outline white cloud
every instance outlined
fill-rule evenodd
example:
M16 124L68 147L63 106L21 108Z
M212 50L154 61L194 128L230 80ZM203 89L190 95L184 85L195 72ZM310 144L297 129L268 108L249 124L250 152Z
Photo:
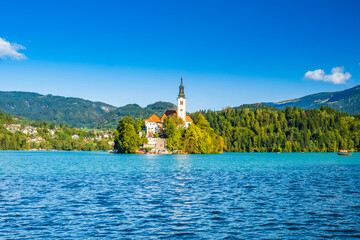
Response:
M0 38L0 59L4 59L9 58L16 60L18 60L27 59L27 58L23 53L19 53L18 50L20 50L27 49L21 45L15 43L11 43L2 38Z
M335 67L331 69L331 74L325 74L324 70L320 69L312 71L309 71L305 73L305 78L312 80L319 81L330 82L336 84L342 84L346 83L346 81L350 79L352 75L348 72L345 73L343 67Z

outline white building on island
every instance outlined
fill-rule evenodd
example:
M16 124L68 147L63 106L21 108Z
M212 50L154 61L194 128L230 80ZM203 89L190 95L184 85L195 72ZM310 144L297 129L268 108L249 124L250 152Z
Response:
M146 132L147 134L148 135L152 134L153 136L155 133L159 133L159 130L162 125L162 121L155 115L153 115L145 121ZM148 137L150 136L146 136Z
M145 121L146 135L149 138L154 138L155 133L159 134L159 130L161 129L164 118L168 117L169 116L176 116L184 121L184 128L188 128L191 123L193 123L193 121L190 117L186 115L186 99L184 91L183 79L181 76L181 83L179 87L179 92L177 100L177 110L167 110L163 115L161 119L160 119L155 115L153 115Z

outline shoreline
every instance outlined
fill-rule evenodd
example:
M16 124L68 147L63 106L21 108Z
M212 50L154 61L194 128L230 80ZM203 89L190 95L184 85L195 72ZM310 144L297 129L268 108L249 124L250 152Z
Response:
M177 154L158 154L152 153L146 154L126 153L110 153L107 151L98 151L100 150L92 151L71 150L47 150L44 149L40 150L0 150L0 152L34 152L38 153L47 152L82 152L86 153L95 152L106 153L114 155L210 155L231 154L301 154L331 154L336 154L336 156L338 152L228 152L218 153L200 154L202 153L196 154L189 153ZM360 152L353 152L351 151L352 154L357 154Z

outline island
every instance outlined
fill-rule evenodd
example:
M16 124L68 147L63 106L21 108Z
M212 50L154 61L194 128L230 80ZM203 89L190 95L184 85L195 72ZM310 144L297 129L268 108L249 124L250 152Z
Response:
M224 148L224 139L215 133L214 129L211 128L209 123L200 112L195 115L195 124L192 118L186 114L186 100L183 81L182 76L179 88L179 92L177 100L177 110L166 110L161 119L155 115L153 115L144 121L137 118L134 120L128 116L121 119L116 131L114 132L115 138L115 152L120 153L138 153L161 154L169 154L198 153L202 154L209 153L222 153Z

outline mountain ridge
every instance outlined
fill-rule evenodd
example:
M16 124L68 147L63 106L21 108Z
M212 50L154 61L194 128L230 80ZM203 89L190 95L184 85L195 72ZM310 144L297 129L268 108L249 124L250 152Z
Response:
M127 116L134 118L138 118L145 119L154 114L160 117L167 110L176 109L176 105L169 102L159 101L148 105L144 107L134 103L118 107L98 101L92 101L75 97L69 97L57 96L50 94L45 95L33 92L15 91L0 91L0 109L5 113L23 117L33 121L44 121L65 124L75 127L100 128L115 128L122 117ZM338 110L353 114L360 113L360 84L351 88L341 91L316 93L297 98L276 102L268 102L249 104L244 104L233 109L249 108L254 110L272 108L283 109L288 106L293 107L297 107L306 109L319 108L322 106L328 106Z
M117 108L109 104L87 100L81 98L57 96L51 95L53 94L44 95L32 92L12 91L0 91L0 108L4 113L8 113L14 115L22 116L32 121L42 121L53 122L57 124L65 124L77 127L90 127L92 122L94 121L104 114Z
M340 91L332 92L326 92L316 93L293 99L286 100L278 102L263 102L262 104L272 107L282 109L286 108L287 106L292 107L297 107L306 109L319 108L322 106L327 106L351 114L355 114L360 113L360 84L351 88Z
M75 127L100 128L104 127L115 128L122 117L129 116L134 118L138 117L143 119L151 116L152 114L161 115L167 110L177 108L173 103L160 101L148 105L143 107L137 104L128 104L120 107L116 107L112 105L98 101L93 101L75 97L69 97L57 96L50 94L45 95L35 92L13 91L0 91L0 109L5 113L24 117L32 121L42 121L53 122L57 124L66 124Z

